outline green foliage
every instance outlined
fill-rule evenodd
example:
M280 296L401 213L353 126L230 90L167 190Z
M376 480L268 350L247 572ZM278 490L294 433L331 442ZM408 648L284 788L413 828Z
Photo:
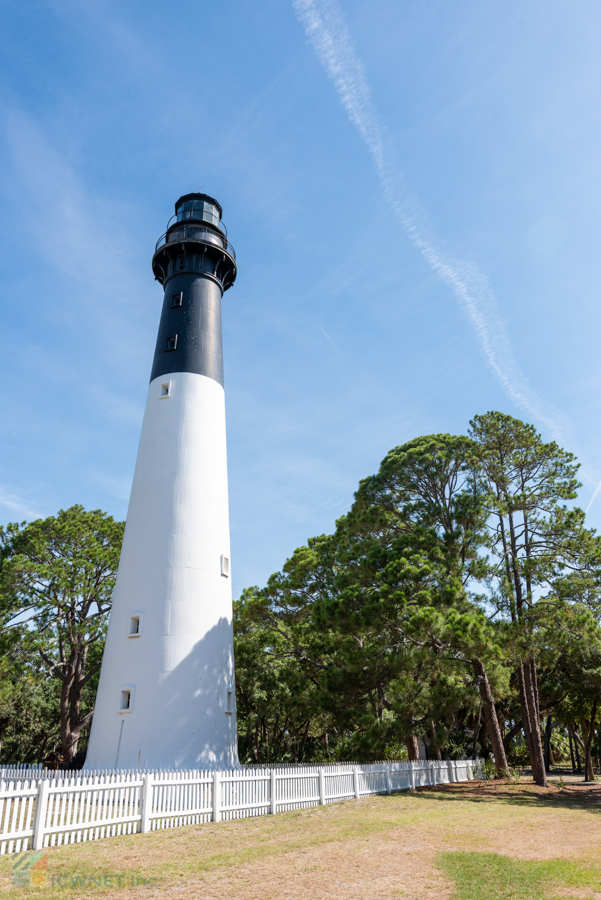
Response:
M290 644L291 631L270 627L263 600L257 589L246 589L234 607L234 626L239 744L240 762L258 763L303 761L314 758L331 726L326 715L317 713L316 685Z
M51 680L48 697L54 697L58 690L58 717L62 760L67 761L76 753L80 737L90 723L93 711L94 682L98 674L123 533L123 525L99 510L88 512L80 506L75 506L52 517L27 524L12 524L0 529L0 616L5 636L12 635L14 674L22 667L26 677L15 682L8 678L4 682L9 695L19 696L18 704L35 708L42 680Z
M337 522L335 533L311 539L263 587L246 593L237 611L237 660L239 706L248 736L242 740L249 759L286 752L285 758L333 758L338 751L364 761L399 751L412 734L421 737L433 757L442 750L451 756L490 754L495 735L497 761L504 752L494 706L496 702L506 729L517 735L507 742L514 762L527 762L529 745L521 739L520 724L526 714L538 738L537 759L542 766L542 744L536 719L543 710L552 710L562 725L577 722L594 735L593 706L599 684L597 667L600 633L600 541L584 527L584 513L565 504L575 497L577 464L573 456L552 443L545 444L532 426L497 412L474 418L469 436L429 435L390 450L375 475L361 481L351 510ZM551 745L567 753L565 732L552 735ZM528 680L528 705L522 686Z
M482 764L482 773L485 780L490 780L494 778L495 772L495 766L493 761L489 759L485 759Z
M584 514L579 508L569 509L564 502L574 499L580 484L576 478L578 465L573 454L563 450L554 442L544 443L534 427L497 411L474 417L471 423L471 434L476 449L474 465L480 491L484 498L489 528L487 544L497 562L491 573L498 583L497 599L505 604L505 610L512 620L520 618L536 601L535 588L547 586L567 568L580 568L583 548L591 539L591 535L583 530Z
M58 684L54 682L48 683L40 659L27 653L15 639L15 634L4 635L2 642L2 654L0 658L0 763L35 763L44 758L60 738L60 709Z
M252 621L254 639L258 638L267 656L253 670L259 676L261 704L282 696L282 679L291 679L296 727L288 726L288 733L319 730L352 757L365 761L398 752L410 735L419 734L435 756L442 746L455 755L465 755L465 721L479 709L471 663L474 656L486 658L499 693L507 688L501 664L502 653L483 612L469 594L466 584L487 571L479 550L485 536L482 506L469 465L473 448L470 439L437 435L416 440L389 453L377 476L362 482L350 513L338 521L334 535L311 539L306 547L299 548L262 591L248 592L237 615L240 623ZM247 698L250 670L245 649L238 645L239 711L243 709L246 726L250 721ZM269 688L269 681L279 684L276 692Z

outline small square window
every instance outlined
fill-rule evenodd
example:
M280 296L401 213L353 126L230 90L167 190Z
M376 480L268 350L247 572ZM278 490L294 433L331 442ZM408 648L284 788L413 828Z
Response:
M172 384L170 380L169 382L160 384L160 388L159 399L167 398L171 396L171 386Z
M229 577L230 573L230 563L229 558L224 555L221 555L221 575L225 577Z
M178 336L176 333L176 335L168 337L166 341L165 352L177 350Z
M130 615L128 624L127 637L130 638L136 638L140 637L143 631L143 625L144 613L141 611L133 611Z
M119 701L118 712L121 714L127 714L133 712L135 686L131 684L127 684L122 686L119 697Z
M179 292L172 295L171 304L171 308L181 307L183 303L183 292Z

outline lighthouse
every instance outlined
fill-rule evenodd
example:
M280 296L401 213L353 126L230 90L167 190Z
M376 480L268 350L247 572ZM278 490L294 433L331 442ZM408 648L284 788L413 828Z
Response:
M227 768L238 766L233 647L232 607L221 308L222 296L234 283L237 271L234 249L228 240L219 202L204 193L182 195L164 234L157 242L152 261L153 275L165 290L150 380L85 768Z

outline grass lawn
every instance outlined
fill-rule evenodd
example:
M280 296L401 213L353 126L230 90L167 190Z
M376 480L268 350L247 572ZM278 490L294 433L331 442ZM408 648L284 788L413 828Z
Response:
M48 884L26 888L12 887L10 857L0 857L0 891L11 897L68 898L182 897L206 900L288 900L322 898L357 900L444 898L459 900L554 900L561 897L601 897L601 786L569 783L563 791L554 785L545 791L523 781L519 783L486 784L476 782L353 801L284 814L115 838L48 851Z

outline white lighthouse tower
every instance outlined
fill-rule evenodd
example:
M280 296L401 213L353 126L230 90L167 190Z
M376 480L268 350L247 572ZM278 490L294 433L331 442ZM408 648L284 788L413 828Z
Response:
M155 277L164 287L164 298L118 572L85 768L166 768L233 767L238 765L234 675L225 414L220 300L236 278L235 254L221 220L222 210L218 202L201 192L180 197L166 233L158 240L152 263Z

